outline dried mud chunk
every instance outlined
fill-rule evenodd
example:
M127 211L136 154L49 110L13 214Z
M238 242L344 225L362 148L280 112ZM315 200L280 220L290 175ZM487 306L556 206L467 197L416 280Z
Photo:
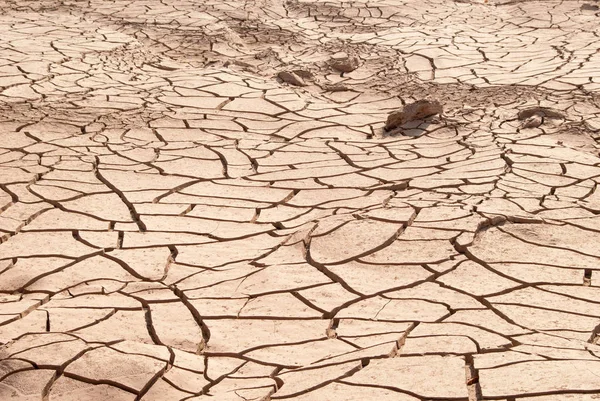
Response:
M526 120L534 116L538 115L545 118L556 119L564 119L565 115L561 112L557 110L551 108L541 107L530 107L520 111L519 110L518 117L519 120Z
M557 110L549 108L543 107L529 107L529 108L519 111L518 116L518 120L525 120L521 126L522 129L529 128L536 128L540 126L544 123L544 119L564 119L565 115L561 112Z
M306 86L306 84L302 77L293 72L286 71L282 71L278 73L278 78L285 82L295 86Z
M335 70L339 72L345 73L349 73L357 69L360 63L358 57L350 57L345 53L337 53L331 57L331 67Z
M402 110L398 110L390 113L386 121L385 130L389 131L399 127L411 121L422 119L431 116L443 113L443 106L438 101L432 100L419 100L419 101L406 105Z
M543 118L541 114L536 114L532 116L525 120L521 127L522 128L536 128L543 124Z

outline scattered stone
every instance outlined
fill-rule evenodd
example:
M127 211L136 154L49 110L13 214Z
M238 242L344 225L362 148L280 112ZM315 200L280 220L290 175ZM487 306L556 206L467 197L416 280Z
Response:
M356 57L349 57L344 53L338 53L337 57L332 57L331 67L335 70L342 73L349 73L355 70L359 67L360 63L359 59Z
M384 130L389 131L399 127L409 122L416 120L420 120L434 115L443 113L443 108L440 102L435 100L421 100L407 105L401 110L399 110L389 113Z
M278 78L285 82L295 86L302 86L300 87L306 86L306 84L304 80L300 76L293 72L283 71L278 73Z
M564 119L565 117L563 113L557 110L549 108L543 107L532 107L519 111L518 116L518 120L524 120L521 126L522 129L531 128L536 128L540 126L544 123L544 119Z
M536 115L540 115L541 117L553 119L564 119L565 115L561 112L555 109L544 107L530 107L520 111L519 110L518 117L519 120L525 120Z
M525 129L526 128L536 128L540 126L543 122L543 117L540 113L536 113L536 114L526 119L522 125L521 124L521 128Z

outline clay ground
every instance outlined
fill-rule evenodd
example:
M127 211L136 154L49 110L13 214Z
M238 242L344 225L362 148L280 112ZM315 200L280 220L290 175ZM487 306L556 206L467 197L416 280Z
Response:
M600 145L600 5L599 1L297 0L3 0L0 9L0 400L34 401L416 401L420 400L589 401L600 398ZM409 122L388 133L383 128L389 113L422 98L440 101L444 114Z

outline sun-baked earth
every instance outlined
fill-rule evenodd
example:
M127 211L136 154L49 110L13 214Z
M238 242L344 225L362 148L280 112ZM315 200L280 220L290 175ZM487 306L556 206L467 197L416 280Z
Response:
M296 0L3 0L0 9L0 400L47 401L416 401L420 400L589 401L600 398L600 119L600 13L598 1ZM404 111L384 130L389 114L421 99L441 103L442 113Z

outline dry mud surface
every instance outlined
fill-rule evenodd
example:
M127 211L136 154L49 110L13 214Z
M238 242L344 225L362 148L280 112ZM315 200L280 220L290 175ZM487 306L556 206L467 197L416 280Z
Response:
M600 398L600 156L600 14L598 1L286 0L129 0L49 1L3 0L0 9L0 400L80 401L173 400L415 401L419 400L588 401ZM442 103L444 114L407 123L388 133L383 130L388 113L425 97Z

